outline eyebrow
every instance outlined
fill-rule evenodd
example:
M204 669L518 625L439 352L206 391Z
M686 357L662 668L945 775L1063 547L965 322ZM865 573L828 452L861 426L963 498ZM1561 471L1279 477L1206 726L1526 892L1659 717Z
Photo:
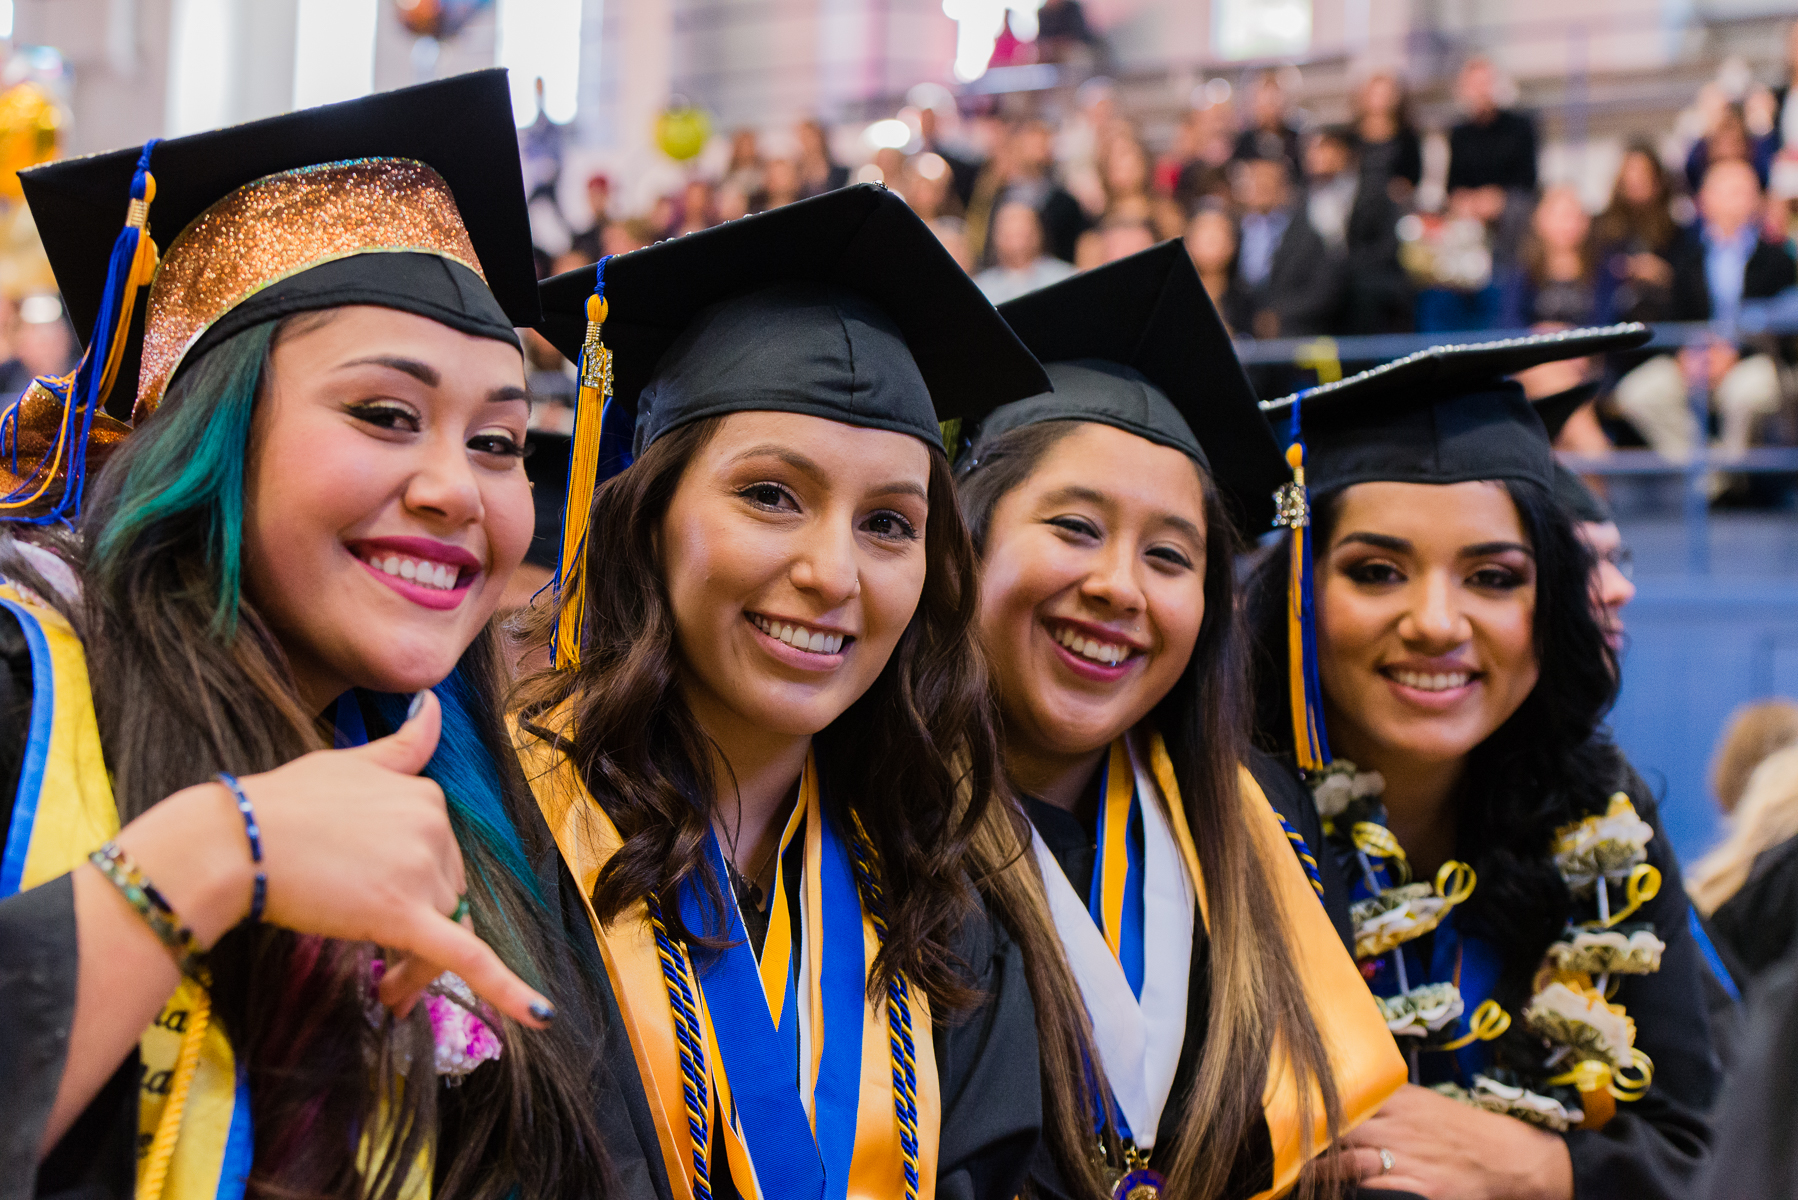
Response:
M1050 505L1074 501L1082 501L1097 505L1110 504L1110 498L1100 491L1080 485L1068 485L1046 495L1043 502ZM1169 512L1156 513L1156 519L1186 535L1202 548L1206 543L1205 534L1201 528L1190 520Z
M1356 532L1345 535L1337 541L1337 545L1356 543L1400 553L1411 553L1414 549L1413 543L1406 539L1369 532ZM1457 552L1459 557L1484 557L1496 554L1515 551L1534 558L1533 548L1526 544L1511 541L1499 540L1474 544L1463 547Z
M762 444L743 451L731 460L733 464L759 457L772 457L820 481L824 480L826 473L823 467L808 457L776 444ZM927 489L921 484L912 480L900 480L869 487L867 494L876 496L909 495L928 500Z
M376 366L401 372L432 388L440 387L443 377L434 367L422 361L401 356L378 355L348 361L340 365L340 369L362 366ZM532 397L525 388L514 385L504 385L490 391L485 399L489 403L499 403L523 400L529 403Z

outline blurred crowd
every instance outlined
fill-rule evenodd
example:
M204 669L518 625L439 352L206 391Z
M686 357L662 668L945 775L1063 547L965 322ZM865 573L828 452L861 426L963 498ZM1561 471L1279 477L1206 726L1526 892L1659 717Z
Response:
M1798 105L1791 88L1798 61L1796 24L1781 79L1757 82L1743 72L1704 86L1680 121L1683 140L1649 128L1626 146L1604 207L1593 213L1572 184L1542 180L1537 117L1504 104L1508 83L1486 58L1469 59L1454 82L1455 116L1446 129L1447 171L1426 184L1426 139L1400 77L1376 72L1357 84L1346 124L1315 124L1295 105L1291 69L1262 71L1234 90L1220 79L1202 86L1162 147L1151 147L1107 80L1089 81L1058 118L959 108L945 89L905 109L904 145L879 148L862 164L836 160L831 129L805 121L772 152L767 136L745 128L729 136L729 152L639 213L621 213L612 178L598 173L586 181L590 222L541 267L555 272L858 181L881 181L907 199L995 303L1172 238L1182 238L1226 323L1242 339L1557 327L1626 321L1733 321L1745 303L1785 299L1798 314L1793 222L1798 203ZM1605 379L1601 401L1567 425L1562 448L1595 454L1616 445L1646 445L1679 460L1705 436L1724 452L1798 441L1798 386L1791 347L1777 338L1744 336L1665 354L1559 369L1528 385L1554 391L1583 370ZM1265 369L1256 383L1271 392L1304 381L1293 370ZM1687 396L1701 382L1713 412L1702 430ZM1748 486L1719 474L1713 491Z

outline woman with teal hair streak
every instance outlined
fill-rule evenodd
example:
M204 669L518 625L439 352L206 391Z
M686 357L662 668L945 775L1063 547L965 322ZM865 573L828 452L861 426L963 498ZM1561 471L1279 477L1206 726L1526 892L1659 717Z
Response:
M537 316L526 221L504 75L493 72L40 170L26 186L88 354L71 378L39 381L0 420L0 657L0 998L11 1023L0 1054L0 1196L566 1197L619 1194L605 1154L586 1005L555 922L554 848L516 771L496 709L505 678L490 620L531 536L532 504L521 461L528 406L515 327ZM141 338L132 329L137 291L148 285Z

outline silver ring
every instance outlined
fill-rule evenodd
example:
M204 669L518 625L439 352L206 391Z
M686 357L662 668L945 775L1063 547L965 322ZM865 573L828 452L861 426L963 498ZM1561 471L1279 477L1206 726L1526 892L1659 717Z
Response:
M1381 1175L1389 1174L1393 1169L1395 1162L1394 1157L1390 1151L1383 1147L1378 1147L1377 1151L1381 1164Z

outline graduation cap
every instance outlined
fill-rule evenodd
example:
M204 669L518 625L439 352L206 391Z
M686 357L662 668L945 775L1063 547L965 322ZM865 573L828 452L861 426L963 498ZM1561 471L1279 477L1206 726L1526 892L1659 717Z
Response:
M1447 484L1477 480L1520 480L1553 492L1555 463L1548 431L1520 385L1506 377L1539 364L1632 348L1649 341L1653 333L1639 322L1473 344L1434 347L1332 383L1322 385L1261 405L1271 419L1287 424L1292 481L1280 490L1278 522L1290 527L1289 684L1298 766L1307 772L1327 765L1331 758L1321 722L1321 686L1317 680L1311 550L1308 537L1311 491L1333 492L1357 483L1378 481Z
M0 501L0 510L34 511L33 521L59 520L77 507L88 441L97 429L116 440L128 426L105 415L107 400L116 417L149 415L183 365L243 328L295 313L358 303L417 313L471 334L516 342L513 325L529 325L539 316L523 186L505 71L491 70L126 150L52 163L21 173L22 186L86 355L70 379L41 381L0 423L0 454L33 440L20 417L54 408L62 424L36 432L48 450ZM41 502L55 478L65 485L46 516Z
M701 419L741 411L783 411L909 434L941 448L941 422L985 412L994 405L1041 392L1050 385L1042 369L927 227L899 197L876 184L846 188L664 242L549 279L541 285L543 335L579 365L580 380L558 583L576 578L593 490L667 433ZM571 586L557 633L557 666L579 663L580 588Z
M1188 454L1213 477L1247 530L1264 530L1273 516L1272 495L1287 474L1275 437L1256 407L1256 396L1235 354L1233 344L1180 240L1169 241L1001 304L999 313L1045 366L1055 390L996 408L980 423L976 445L1015 428L1048 421L1069 420L1106 424Z
M1552 489L1557 501L1580 522L1600 524L1614 522L1615 518L1607 502L1591 490L1581 478L1558 460L1554 461ZM1588 383L1532 401L1552 443L1573 414L1595 397L1601 388L1598 383Z

